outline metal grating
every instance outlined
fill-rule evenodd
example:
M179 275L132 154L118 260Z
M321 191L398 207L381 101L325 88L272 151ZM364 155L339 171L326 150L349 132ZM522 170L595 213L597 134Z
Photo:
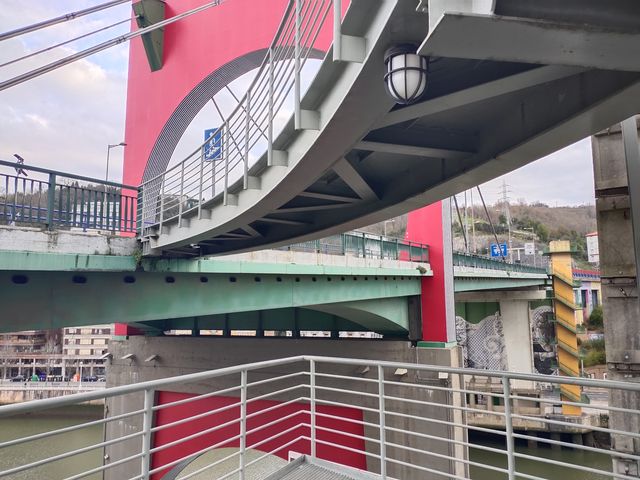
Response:
M329 462L317 459L312 459L306 456L301 456L282 469L269 476L266 480L364 480L373 478L366 473L355 470Z

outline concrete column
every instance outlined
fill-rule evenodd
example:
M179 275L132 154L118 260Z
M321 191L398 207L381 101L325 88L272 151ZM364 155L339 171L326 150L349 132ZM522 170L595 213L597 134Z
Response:
M290 339L198 337L138 337L110 344L113 360L108 372L108 385L113 386L202 371L203 365L214 369L251 362L302 354L349 357L458 367L461 361L459 348L414 348L407 341L349 340L320 338ZM464 460L468 458L466 446L460 444L467 441L465 428L414 420L387 414L387 427L408 429L414 432L459 441L456 445L391 431L387 432L387 442ZM396 401L389 398L425 399L425 391L406 386L388 384L384 390L389 399L384 407L388 410L448 422L463 422L463 414L460 410ZM365 382L355 386L352 380L319 378L317 384L336 388L354 389L370 395L360 397L337 391L319 393L317 398L370 409L363 412L363 421L374 424L378 422L377 382ZM386 449L389 457L411 465L417 465L442 471L445 476L468 478L467 466L461 462L451 462L440 457L433 457L390 446ZM427 385L449 385L456 390L462 388L460 375L452 375L445 379L435 373L421 372L418 378L412 374L398 377L391 368L385 371L385 379L391 382L418 381ZM205 393L238 385L238 375L173 386L167 390L192 394ZM140 430L142 426L140 415L118 422L108 422L105 431L105 440L117 438ZM125 398L107 399L107 414L113 416L142 407L142 396L130 395ZM130 462L107 469L104 480L117 480L137 475L139 471L139 462ZM131 455L132 449L139 448L139 439L132 439L105 448L111 462ZM421 480L432 477L403 466L389 462L387 466L389 477L411 480ZM164 358L171 359L167 366L154 366L144 363L121 360L124 355L135 351L138 358L143 358L162 350ZM429 401L459 407L464 404L463 394L452 394L437 390L428 394ZM379 454L379 428L364 427L365 449L372 454ZM300 370L300 366L291 365L261 370L259 374L251 373L250 379L262 379ZM354 376L354 366L318 365L318 373ZM251 396L258 396L273 390L273 385L266 385L251 388ZM377 381L377 367L364 371L358 368L363 378ZM379 473L379 461L371 457L366 460L367 470ZM269 400L286 401L298 393L290 392Z
M507 370L511 372L528 373L534 373L532 344L531 333L529 304L528 300L501 300L500 304L507 364ZM512 385L516 388L533 388L531 382L515 380Z
M640 382L640 321L640 301L638 291L638 276L640 249L640 151L638 143L637 120L631 119L596 135L592 139L597 221L598 225L603 309L605 325L605 339L609 380ZM612 411L610 415L610 428L633 432L640 432L640 419L638 415ZM616 391L610 393L610 406L640 410L640 395ZM612 450L640 456L640 441L621 435L612 435ZM635 478L640 478L640 462L614 458L614 471Z

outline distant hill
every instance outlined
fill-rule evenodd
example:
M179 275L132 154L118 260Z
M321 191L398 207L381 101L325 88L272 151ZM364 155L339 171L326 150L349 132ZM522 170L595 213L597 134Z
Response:
M551 240L570 240L579 253L577 260L586 266L586 242L585 235L597 230L595 205L565 206L552 207L541 203L528 204L519 203L508 205L511 219L512 246L516 248L527 242L535 241L537 250L543 250ZM484 209L481 205L467 208L466 219L464 208L460 204L460 215L462 219L462 225L467 224L469 248L473 251L472 220L475 227L475 251L480 254L486 254L491 243L495 243L495 239ZM500 242L507 240L508 232L506 209L502 202L487 207ZM386 232L388 236L403 237L406 231L407 215L386 221ZM452 206L452 213L454 240L454 250L465 250L461 225L456 210ZM383 234L385 230L385 222L381 222L362 229L375 234Z

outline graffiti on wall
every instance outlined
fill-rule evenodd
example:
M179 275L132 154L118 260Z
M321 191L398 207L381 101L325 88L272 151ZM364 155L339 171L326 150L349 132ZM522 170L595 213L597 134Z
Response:
M463 351L463 359L465 367L482 369L497 370L506 370L507 366L502 319L498 311L484 318L478 323L467 322L462 316L456 316L456 338Z

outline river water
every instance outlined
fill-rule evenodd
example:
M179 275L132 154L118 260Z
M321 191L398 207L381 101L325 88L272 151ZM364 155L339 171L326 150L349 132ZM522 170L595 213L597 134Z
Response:
M71 450L102 442L102 426L98 425L59 435L52 438L39 440L29 444L10 447L0 450L0 471L26 462L32 462ZM77 406L72 408L51 410L47 412L0 420L0 442L23 436L60 428L101 418L103 413L103 406ZM13 480L58 480L98 466L102 463L102 449L96 449L46 466L15 474L6 478ZM611 461L609 456L566 449L555 451L547 447L529 448L524 445L516 445L517 452L567 463L571 463L611 471ZM530 460L518 459L516 465L517 471L552 480L603 480L608 477L581 472L564 467L544 464ZM496 453L471 449L469 458L473 461L506 468L506 456ZM506 479L506 475L478 467L471 467L471 476L472 480L499 480ZM497 439L483 437L473 441L494 448L505 448ZM98 473L87 478L91 480L98 480L102 478Z
M523 444L516 444L516 452L562 463L579 465L609 472L612 470L611 458L607 455L569 449L564 449L557 451L542 445L537 448L530 448ZM545 464L539 461L527 459L516 458L516 471L527 474L537 476L551 480L605 480L611 477L598 474L586 472L560 466ZM469 460L503 468L507 468L506 455L471 448ZM475 480L498 480L507 479L507 475L479 467L472 466L470 470L471 478ZM505 449L504 443L494 438L484 436L471 440L475 443L494 448Z
M103 437L103 425L97 425L16 446L7 447L0 450L0 471L22 464L29 463L101 442ZM44 412L8 418L0 419L0 442L100 419L103 415L104 408L100 406L76 406L49 410ZM13 480L59 480L101 465L103 453L101 449L95 449L51 464L11 475L5 478ZM103 476L97 474L83 478L91 480L99 480Z

